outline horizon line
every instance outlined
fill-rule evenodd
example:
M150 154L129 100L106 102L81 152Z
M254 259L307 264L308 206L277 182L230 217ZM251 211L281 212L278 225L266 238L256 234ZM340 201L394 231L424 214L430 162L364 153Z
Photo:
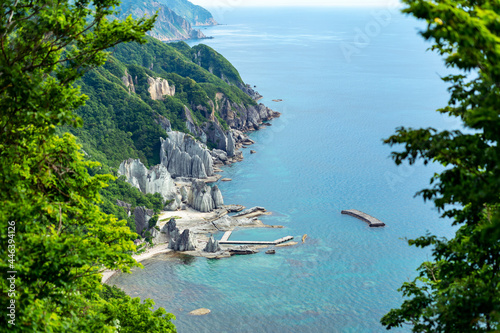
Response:
M329 5L321 4L313 5L315 4L310 5L296 4L298 5L290 4L283 5L277 4L272 4L268 5L260 4L252 4L240 5L236 6L227 4L227 5L206 6L198 5L206 9L228 8L235 9L244 7L247 8L249 7L256 8L314 8L360 8L404 8L403 3L396 6L385 4L375 4L371 5L361 4L335 4Z

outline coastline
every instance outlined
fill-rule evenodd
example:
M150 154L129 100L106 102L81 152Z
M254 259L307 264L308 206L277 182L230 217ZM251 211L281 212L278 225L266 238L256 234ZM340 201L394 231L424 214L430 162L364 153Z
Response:
M306 20L297 23L297 30L276 30L280 42L246 36L244 28L250 27L263 37L268 26L289 22L289 17L279 12L275 21L265 13L239 10L229 23L244 19L241 31L222 31L211 45L235 63L248 82L256 82L265 98L263 103L283 113L283 120L274 121L268 130L250 136L257 144L250 148L258 151L254 156L244 151L246 163L225 167L223 175L234 180L226 186L219 186L228 203L250 203L264 206L277 215L262 220L268 224L284 224L291 235L309 234L306 243L287 248L276 247L276 256L260 253L254 256L219 260L196 259L189 265L170 258L171 252L141 262L146 268L129 275L118 275L108 281L139 297L156 296L155 303L176 315L178 332L211 331L215 332L260 331L308 331L312 327L323 333L334 330L368 332L383 330L379 322L383 310L402 297L395 291L427 255L401 241L401 235L421 235L429 229L446 238L449 227L442 224L428 205L413 198L416 186L434 172L434 167L418 168L409 176L408 168L395 167L379 156L387 156L387 147L380 144L381 130L390 134L399 123L418 122L429 115L423 111L416 116L410 104L430 108L440 99L440 86L426 79L442 69L441 63L397 47L404 45L414 49L413 39L402 34L415 28L397 15L384 32L396 35L394 44L387 38L373 39L373 47L363 48L363 54L348 64L338 51L339 41L332 35L331 40L312 38L314 31ZM345 22L340 12L326 11L310 18L327 27L347 27L347 35L371 13L345 13ZM371 230L366 223L341 214L341 210L351 207L361 209L390 224L390 228ZM401 69L413 77L404 82L419 94L404 94L395 80L386 80L380 85L380 77L401 77ZM201 307L210 308L213 312L204 317L189 317L188 311ZM392 97L390 102L373 103L372 93L380 96L384 91ZM313 61L297 68L304 54L293 50L306 50ZM247 53L230 45L240 40L248 49ZM161 287L160 282L174 288L176 298L171 302L171 291ZM281 231L251 229L256 240L261 233ZM172 266L183 275L165 275ZM283 64L276 64L275 53L283 55ZM267 102L273 96L283 98L284 102ZM389 66L382 66L378 59L387 59ZM444 126L447 122L437 119L435 126ZM430 62L427 67L415 71L425 61ZM273 82L285 82L287 91ZM149 272L149 267L161 268L169 264L162 270ZM184 286L200 288L182 292ZM388 55L383 52L388 49L399 50ZM241 239L235 231L233 239ZM340 19L328 21L328 17ZM420 100L423 95L431 97Z
M195 251L175 251L169 248L168 240L165 234L162 233L155 239L158 243L147 249L144 253L132 255L136 262L140 262L159 254L173 252L198 257L202 257L214 259L227 258L232 256L231 251L244 251L255 253L260 249L269 248L271 245L248 245L242 246L224 245L220 245L221 250L214 253L203 251L210 238L207 234L214 234L223 231L233 231L237 228L282 228L282 226L265 225L258 217L264 215L269 215L272 213L264 210L253 211L235 218L230 217L225 215L221 217L217 211L205 213L189 208L188 209L179 211L163 211L160 215L158 225L162 230L170 219L175 218L177 226L180 232L188 229L192 232L193 240L195 247ZM102 273L102 283L106 283L114 274L120 272L107 270ZM277 245L278 247L287 246L286 244ZM288 245L297 245L294 241ZM222 219L224 223L218 222Z
M132 259L133 257L138 263L145 260L150 258L158 254L170 252L174 252L172 251L174 250L168 249L168 243L164 244L159 244L151 248L147 249L144 253L132 255ZM112 276L120 271L115 270L117 271L106 270L101 273L102 276L101 283L106 283Z
M259 249L274 247L269 245L246 245L242 246L226 245L220 244L220 250L215 253L205 252L204 249L210 239L209 234L212 235L224 231L233 231L237 228L283 228L283 226L265 225L259 218L260 216L273 214L262 207L255 207L248 209L248 213L242 212L246 207L236 204L223 206L224 208L204 213L189 207L185 209L172 211L162 211L159 215L157 226L162 232L170 219L175 219L177 227L181 233L188 228L192 234L195 251L175 251L169 248L169 240L165 233L161 232L157 235L153 241L154 245L146 249L144 253L131 255L138 263L159 254L174 252L198 257L202 257L216 259L231 257L236 252L242 251L246 254L253 253L257 253ZM214 164L216 175L204 180L207 183L214 183L223 177L219 174L223 172L220 168L226 164ZM236 144L236 150L240 151L250 145L255 143L245 134L245 140ZM106 283L114 274L120 272L107 270L102 273L102 283ZM276 247L291 246L297 245L296 242L288 241L287 243L276 245ZM227 214L231 211L240 212L237 217L232 217ZM228 163L231 164L244 161L242 159L236 158ZM259 126L259 130L266 128L264 121ZM280 116L279 112L273 117L265 121L269 121ZM218 226L214 223L223 220ZM238 210L232 210L237 206ZM177 186L183 183L176 183ZM234 251L232 255L230 251Z
M147 247L144 253L131 255L138 263L156 255L169 252L214 259L227 258L237 254L250 254L257 253L259 249L272 247L272 245L232 245L220 244L215 239L218 249L214 252L205 252L205 248L211 239L213 240L212 235L224 231L233 231L237 228L284 228L280 226L265 225L258 217L273 214L262 207L254 207L249 209L247 213L241 211L247 207L236 204L232 204L206 213L201 212L183 204L181 210L161 211L156 225L157 231L153 230L153 246ZM281 116L280 112L274 111L260 104L264 108L270 111L268 115L262 118L258 116L253 125L249 127L238 129L232 128L235 152L234 157L223 160L218 159L212 155L214 159L214 166L215 175L199 180L209 184L217 182L222 176L220 167L243 161L242 149L247 148L256 143L248 137L248 133L271 126L270 121ZM169 248L170 236L167 230L167 223L174 218L174 227L177 227L179 235L188 229L191 238L190 240L194 245L195 251L178 251ZM241 90L257 101L264 97L252 89L250 85ZM101 283L106 283L117 271L102 271ZM174 185L179 188L192 185L181 177L177 182L174 178ZM294 238L290 236L289 240L279 246L290 246L298 243L289 241ZM227 214L233 212L239 212L233 217Z

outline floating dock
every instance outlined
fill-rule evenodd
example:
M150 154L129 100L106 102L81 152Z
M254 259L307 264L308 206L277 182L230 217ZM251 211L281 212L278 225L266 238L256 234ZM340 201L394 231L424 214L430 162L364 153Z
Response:
M355 217L363 221L368 223L370 227L384 227L385 223L367 214L360 211L353 209L349 209L351 210L342 210L341 213Z
M219 244L224 245L268 245L272 246L273 245L277 245L291 240L295 237L291 236L287 236L274 241L230 241L229 239L230 235L231 237L232 231L226 231L223 236L219 242Z

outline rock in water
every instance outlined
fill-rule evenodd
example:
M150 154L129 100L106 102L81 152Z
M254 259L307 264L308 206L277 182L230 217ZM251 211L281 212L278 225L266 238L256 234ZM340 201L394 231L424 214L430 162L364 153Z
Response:
M263 207L255 206L257 207L253 207L240 212L240 213L234 215L233 217L237 217L250 214L255 212L260 211L264 212L267 210Z
M197 316L209 314L212 311L210 310L205 308L202 308L194 310L188 313L191 315L197 315Z
M258 253L258 251L256 250L251 249L247 247L242 247L238 248L230 249L229 252L232 255L248 255Z
M234 212L241 212L245 207L241 205L236 205L232 204L234 205L229 205L225 206L225 208L229 213Z
M204 249L205 252L213 253L217 252L221 250L220 247L219 242L216 240L215 240L213 236L211 236L205 248Z

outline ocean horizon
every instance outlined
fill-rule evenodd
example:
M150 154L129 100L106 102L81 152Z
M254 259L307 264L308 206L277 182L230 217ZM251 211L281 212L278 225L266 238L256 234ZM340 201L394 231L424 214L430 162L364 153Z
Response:
M417 34L423 24L403 15L395 8L231 8L213 12L220 25L201 29L214 39L188 41L188 45L207 44L228 59L238 70L244 80L264 96L260 102L282 114L270 127L249 134L256 143L243 151L245 160L223 168L222 177L232 178L232 182L217 182L227 204L241 204L247 207L263 206L273 214L261 218L265 224L282 225L284 229L257 229L235 230L231 239L248 240L272 240L288 235L293 235L300 244L290 247L278 248L275 255L258 254L217 260L162 254L144 261L144 269L134 269L132 274L117 274L107 282L121 288L132 297L150 298L177 317L175 324L179 333L219 332L385 332L379 318L402 303L402 296L397 290L405 281L412 280L420 263L430 258L430 251L408 247L407 240L430 232L443 237L451 237L454 230L432 205L415 196L416 192L427 187L433 174L443 168L437 165L396 166L389 156L393 148L382 143L400 126L417 127L456 128L459 123L434 112L448 102L447 86L439 78L449 73L439 56L426 50L430 45ZM386 224L385 228L370 228L366 223L340 213L345 209L357 209L374 216ZM197 317L187 314L198 307L211 309L210 315ZM306 233L308 239L302 244L300 239ZM409 329L404 328L393 331L406 333Z

